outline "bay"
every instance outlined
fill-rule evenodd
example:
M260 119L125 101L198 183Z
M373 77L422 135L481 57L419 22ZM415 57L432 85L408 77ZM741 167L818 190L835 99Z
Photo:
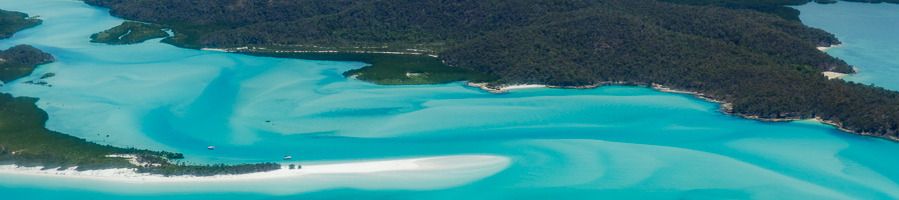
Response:
M383 86L345 78L340 73L366 65L361 63L268 58L218 52L181 49L153 40L141 44L117 46L89 43L89 35L119 24L123 20L109 16L106 9L91 7L79 1L47 0L0 0L0 8L39 15L45 24L0 41L0 48L29 43L56 56L58 61L41 67L33 74L1 88L1 92L41 98L37 105L49 113L48 128L103 144L183 152L191 163L212 163L281 162L282 155L293 155L298 163L333 163L440 156L488 155L509 160L511 164L480 169L451 169L438 173L395 172L389 175L331 176L234 184L146 184L0 174L0 191L6 199L334 199L360 198L387 199L568 199L596 198L718 199L723 198L778 199L899 199L899 160L890 158L889 152L899 152L899 143L847 134L816 122L767 123L743 119L718 112L718 105L686 95L662 93L647 88L616 86L585 90L527 89L496 95L456 83L439 85ZM883 28L899 17L896 5L840 3L833 5L800 5L804 22L837 34L846 44L829 52L860 68L861 73L849 78L890 88L899 87L888 77L895 77L897 58L888 56L899 44L899 38L884 37L896 28ZM48 72L57 74L46 81L53 87L23 84ZM219 147L213 152L205 148L211 144Z

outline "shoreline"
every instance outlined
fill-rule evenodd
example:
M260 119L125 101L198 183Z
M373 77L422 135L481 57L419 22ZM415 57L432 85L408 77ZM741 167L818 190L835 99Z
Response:
M681 90L670 88L660 84L652 83L648 84L644 83L635 83L623 81L609 81L580 86L559 86L539 84L514 84L502 85L498 87L489 86L489 83L481 82L473 82L467 81L465 86L478 88L484 91L495 94L500 94L516 90L524 89L545 88L570 89L591 89L603 86L615 85L648 87L661 92L692 95L703 100L719 104L722 112L748 119L770 122L784 122L810 119L814 119L824 124L830 125L842 131L858 135L868 136L886 139L895 142L899 142L899 137L893 136L883 136L867 133L852 131L842 126L842 124L827 120L811 118L764 118L757 116L746 115L733 112L732 103L712 98L702 93L693 91ZM827 71L820 73L829 79L839 79L851 74ZM843 44L832 44L829 46L821 46L815 48L820 51L825 52L831 49L841 47ZM204 48L201 50L224 50L218 49ZM362 53L379 53L377 52L359 52ZM428 55L434 57L438 57L435 55Z
M528 89L541 88L549 88L550 86L539 84L518 84L504 85L498 88L489 87L488 83L482 83L466 82L466 86L478 88L485 91L495 94L505 93L512 90Z
M823 75L829 79L841 79L841 78L846 76L850 74L836 72L830 71L825 71L821 73Z
M14 165L0 165L0 175L38 176L43 177L82 179L129 183L158 183L207 182L236 182L257 180L288 179L302 181L303 177L318 175L361 175L400 172L441 171L447 170L476 168L480 166L496 166L501 165L504 170L511 162L510 158L490 155L453 155L451 156L440 156L385 160L353 161L330 163L324 163L304 165L296 169L289 169L288 165L281 165L281 169L267 172L260 172L244 174L207 176L166 176L143 173L137 173L135 168L116 168L112 169L77 171L75 167L64 169L42 169L42 167L25 167Z
M498 88L491 87L486 83L475 83L469 82L465 85L472 87L476 87L494 94L504 93L515 89L534 88L549 88L572 89L590 89L610 85L635 86L644 87L648 87L660 92L691 95L692 96L710 102L720 104L720 111L726 114L737 116L742 118L767 122L788 122L804 120L813 120L823 124L831 126L839 130L847 133L884 139L894 142L899 142L899 137L887 135L878 135L867 132L858 132L846 128L840 123L835 121L823 119L819 117L809 118L765 118L758 116L734 113L732 103L712 98L705 94L699 92L675 89L659 84L654 83L646 84L618 81L614 82L601 82L596 84L580 86L556 86L536 84L503 85ZM821 74L829 79L839 79L851 74L829 71L825 71ZM820 51L825 52L830 49L841 47L843 44L833 44L829 46L815 47Z
M833 48L837 48L841 46L843 44L832 44L829 46L820 46L815 48L819 50L820 51L825 52Z
M839 79L848 75L850 74L844 73L843 73L831 71L826 71L822 72L822 76L823 75L829 79ZM838 48L842 46L842 44L832 44L829 46L824 46L816 47L819 51L826 52L831 49L836 48Z
M404 55L409 55L426 56L435 58L439 58L439 56L435 54L429 53L425 53L428 51L415 51L418 49L407 49L411 51L381 51L359 50L270 50L264 47L259 47L243 46L245 47L225 48L213 48L205 47L197 49L203 51L208 51L230 53L273 53L277 54L288 53L331 53L338 54L336 53L359 54L381 54ZM358 49L359 47L355 47Z
M766 122L789 122L805 120L812 120L827 125L831 126L841 131L857 135L872 137L883 139L893 142L899 142L899 137L884 135L883 136L865 132L856 132L843 127L841 123L830 120L825 120L819 117L809 118L765 118L758 116L734 113L732 103L712 98L705 94L699 92L675 89L659 84L654 83L648 84L643 84L617 81L615 82L603 82L596 84L581 86L557 86L533 84L506 85L499 88L495 88L489 87L487 83L475 83L467 82L467 86L479 88L494 94L499 94L511 91L511 90L529 88L547 88L570 89L591 89L603 86L609 86L613 85L646 87L661 92L668 93L689 95L706 101L718 104L721 112L746 119L755 120Z

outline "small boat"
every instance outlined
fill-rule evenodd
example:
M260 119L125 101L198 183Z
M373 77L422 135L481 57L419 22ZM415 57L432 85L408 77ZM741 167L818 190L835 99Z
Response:
M214 150L217 148L214 146L208 146L207 149L210 150Z
M284 156L283 159L286 160L291 160L292 158L292 156L288 155L286 156Z

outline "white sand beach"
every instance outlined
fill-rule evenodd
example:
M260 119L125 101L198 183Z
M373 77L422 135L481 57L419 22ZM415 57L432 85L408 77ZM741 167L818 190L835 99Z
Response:
M487 83L478 83L468 82L467 85L473 87L477 87L483 90L493 93L504 93L513 90L527 89L540 88L547 88L550 86L539 84L521 84L505 85L501 86L498 88L488 87Z
M223 52L231 52L227 49L219 48L202 48L199 50L206 51Z
M281 169L273 171L238 175L226 175L199 177L195 176L174 176L168 177L157 175L138 173L133 169L124 168L116 169L78 171L71 169L55 169L41 170L42 167L22 167L14 165L0 165L0 174L14 174L23 175L91 179L122 182L135 182L139 183L158 182L206 182L229 181L238 181L262 179L291 178L299 178L303 176L321 174L369 174L383 172L421 171L436 171L471 168L487 165L507 165L510 161L504 157L484 155L465 155L463 156L447 156L404 159L371 161L365 161L338 163L302 165L301 169L289 169L285 164Z
M117 169L78 171L72 169L56 170L43 170L39 167L21 167L13 165L0 165L0 178L12 180L17 185L39 184L47 186L48 181L54 187L72 188L123 193L186 192L214 192L218 191L287 194L338 188L373 189L395 189L416 190L445 188L465 184L488 177L501 171L510 165L511 160L507 157L488 155L453 155L402 159L363 161L352 161L336 163L320 163L303 165L301 169L288 169L286 165L282 169L273 171L238 175L225 175L204 177L186 176L163 177L165 176L136 173L133 169Z
M538 88L544 88L548 87L547 85L535 84L523 84L519 85L510 85L501 87L500 90L508 91L509 90L525 89Z
M828 71L823 72L821 73L829 79L837 79L842 77L848 75L848 74L836 72Z
M830 49L835 48L840 46L839 43L838 45L834 45L823 47L815 47L820 51L821 51L825 52L829 50Z

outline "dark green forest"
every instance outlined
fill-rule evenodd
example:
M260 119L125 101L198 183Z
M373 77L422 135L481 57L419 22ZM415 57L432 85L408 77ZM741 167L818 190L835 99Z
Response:
M42 23L42 21L34 17L30 17L24 13L12 11L0 10L0 39L10 38L14 33L19 31L25 29L36 26Z
M5 50L0 50L0 81L7 83L13 80L29 75L34 69L38 65L49 63L54 61L54 58L49 54L43 52L29 45L18 45Z
M735 114L766 119L795 119L819 117L849 131L862 134L896 138L899 130L899 93L872 86L827 79L820 73L826 71L853 73L851 65L815 49L840 43L833 34L801 24L796 10L785 6L812 2L807 0L583 0L321 0L275 1L201 0L85 0L88 4L110 8L113 15L128 19L159 24L173 29L176 35L163 41L179 46L191 48L211 47L220 48L250 47L244 53L307 58L310 51L328 50L369 49L373 53L383 51L432 54L438 56L445 67L468 70L490 77L489 84L494 87L510 84L545 84L566 87L620 83L639 85L661 84L675 89L699 92L706 97L730 103ZM394 82L401 74L415 73L408 66L390 65L371 65L367 73L384 72L365 80L376 82ZM273 53L273 49L295 51L291 53ZM818 3L835 3L831 0L819 0ZM410 83L429 81L404 81Z
M164 31L162 26L153 24L142 23L140 22L126 21L119 25L110 29L91 35L91 42L110 44L131 44L140 43L150 39L167 37L169 35Z

